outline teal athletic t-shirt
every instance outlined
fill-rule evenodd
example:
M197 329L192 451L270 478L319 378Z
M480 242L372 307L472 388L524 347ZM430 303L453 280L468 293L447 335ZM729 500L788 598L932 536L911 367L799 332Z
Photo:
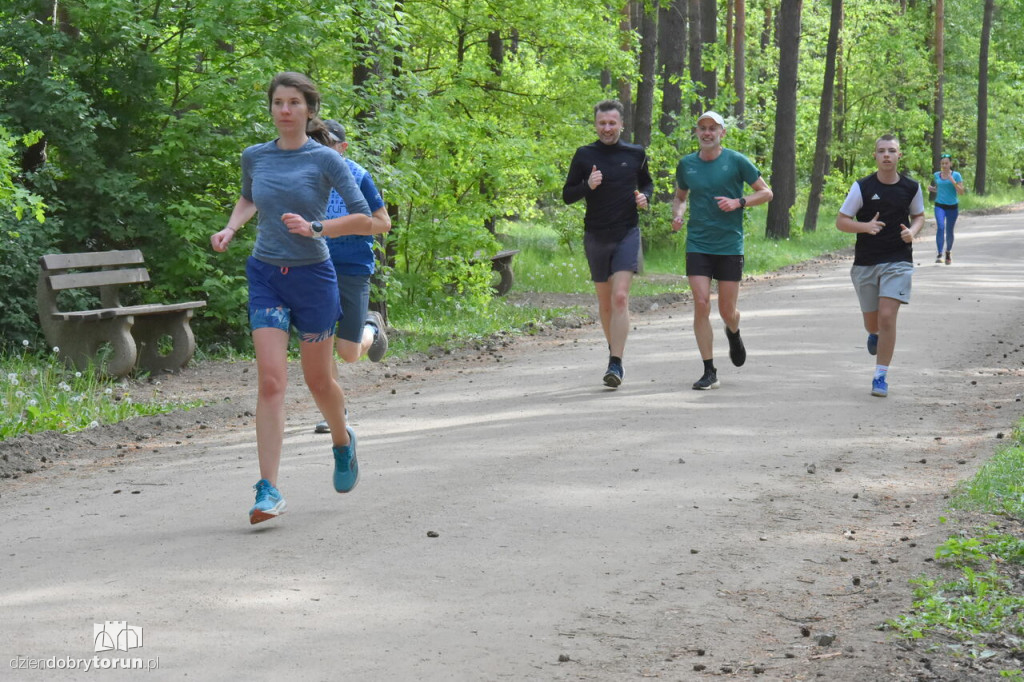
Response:
M940 172L934 172L934 181L937 191L934 202L938 204L949 205L958 205L959 201L956 185L963 182L961 174L956 171L952 171L951 175L953 179L949 180L942 179Z
M702 161L697 152L684 156L677 165L676 182L678 187L689 192L687 197L689 214L687 226L686 252L716 255L743 255L743 210L725 212L719 208L715 196L738 198L745 194L745 185L753 185L761 175L756 166L742 154L731 149L723 148L718 158L713 161Z

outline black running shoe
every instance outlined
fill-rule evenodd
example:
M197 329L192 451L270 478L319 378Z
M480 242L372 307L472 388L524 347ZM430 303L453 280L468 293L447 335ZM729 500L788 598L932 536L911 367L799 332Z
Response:
M624 371L622 365L616 362L609 362L609 364L603 379L605 385L612 388L617 388L622 382Z
M704 374L698 381L693 384L692 388L695 390L707 390L719 388L720 384L716 371L707 370Z
M745 347L741 338L739 330L733 332L726 326L725 330L727 338L729 342L729 348L730 358L733 364L738 367L742 366L745 362L746 358L746 352Z

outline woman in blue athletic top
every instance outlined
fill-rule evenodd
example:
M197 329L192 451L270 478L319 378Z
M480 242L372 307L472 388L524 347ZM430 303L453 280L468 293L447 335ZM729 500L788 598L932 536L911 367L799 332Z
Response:
M951 252L954 240L954 227L958 217L958 195L964 193L965 189L962 178L960 173L952 170L952 162L950 154L942 154L940 158L940 170L934 173L934 183L929 187L929 191L935 193L934 213L936 221L937 263L943 262L943 251L946 266L951 264Z
M371 232L370 211L342 157L326 145L330 138L319 116L320 96L315 84L301 73L287 72L276 75L268 88L268 108L279 135L276 140L248 147L242 154L242 190L225 228L211 236L211 245L216 252L224 252L239 229L258 213L257 237L246 267L249 289L249 315L258 372L258 396L256 414L257 446L261 479L255 486L256 502L249 512L253 524L273 518L284 512L287 505L277 487L285 418L284 400L287 381L287 351L291 326L299 331L301 361L304 377L316 404L331 427L335 462L334 485L338 492L349 492L358 482L355 435L344 419L344 394L332 375L335 324L341 312L336 277L323 237ZM325 210L332 187L344 200L350 214L326 221Z

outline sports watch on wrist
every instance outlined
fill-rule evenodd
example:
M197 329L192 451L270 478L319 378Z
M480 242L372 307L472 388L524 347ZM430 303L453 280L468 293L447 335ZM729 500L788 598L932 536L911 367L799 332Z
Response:
M746 198L741 196L738 200L741 208L745 208L747 201L746 203Z
M310 224L313 238L318 238L323 236L324 227L322 223L314 220Z

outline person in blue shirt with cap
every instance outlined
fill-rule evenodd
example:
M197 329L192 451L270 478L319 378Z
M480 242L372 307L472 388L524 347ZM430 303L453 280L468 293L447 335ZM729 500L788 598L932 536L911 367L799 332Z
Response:
M337 274L338 287L343 316L338 323L336 338L336 352L345 363L357 362L364 354L373 362L381 362L389 345L383 318L378 312L369 310L370 280L375 271L374 235L386 233L391 230L391 220L383 200L369 172L360 165L345 155L348 145L344 125L334 120L323 121L330 136L330 146L343 157L371 211L372 227L368 235L349 235L327 238L326 242ZM328 219L348 215L348 210L342 197L332 189L327 205L326 214ZM324 420L315 425L316 433L330 433L330 425ZM335 380L339 379L336 363L334 369Z

